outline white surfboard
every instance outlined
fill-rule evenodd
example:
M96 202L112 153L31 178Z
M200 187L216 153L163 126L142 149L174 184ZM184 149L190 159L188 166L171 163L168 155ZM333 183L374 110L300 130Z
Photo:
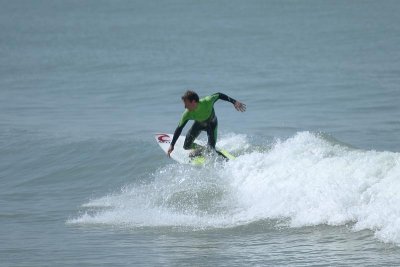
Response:
M173 152L171 154L171 158L178 162L183 164L202 165L206 162L206 157L203 155L192 157L189 156L191 150L187 150L183 149L184 139L185 141L185 136L180 136L175 144ZM173 134L163 133L159 133L154 136L157 142L165 153L167 153L171 142L173 138ZM235 159L235 157L225 150L217 148L220 153L224 155L224 157L230 160ZM196 140L196 144L204 146L207 144L200 140Z

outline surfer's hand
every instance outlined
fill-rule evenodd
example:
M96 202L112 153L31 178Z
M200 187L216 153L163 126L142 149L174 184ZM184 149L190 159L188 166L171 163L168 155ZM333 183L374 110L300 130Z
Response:
M171 145L168 150L168 155L170 158L170 155L174 149L173 145L172 147Z
M235 109L238 111L244 112L246 109L246 105L240 102L241 101L236 101L234 104Z

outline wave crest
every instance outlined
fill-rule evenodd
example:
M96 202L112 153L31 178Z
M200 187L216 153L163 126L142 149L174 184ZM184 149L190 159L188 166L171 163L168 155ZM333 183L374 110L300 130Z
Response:
M301 132L284 141L278 140L271 146L249 144L246 136L232 134L221 139L220 144L225 148L239 154L236 160L225 163L218 163L202 168L173 164L162 167L150 176L148 184L135 185L125 188L119 193L91 201L84 205L89 211L77 218L67 221L71 223L89 224L93 223L125 225L130 227L147 226L166 226L204 228L232 227L264 220L286 220L290 227L298 227L323 224L338 225L352 223L355 231L369 229L375 232L376 237L385 242L400 243L400 153L358 150L320 135L308 132Z

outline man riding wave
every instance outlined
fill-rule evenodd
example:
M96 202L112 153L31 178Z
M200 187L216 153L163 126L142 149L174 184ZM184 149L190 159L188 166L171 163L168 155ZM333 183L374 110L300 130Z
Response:
M201 131L206 131L208 136L208 147L215 150L215 147L217 139L217 134L218 122L215 114L214 107L215 102L220 99L226 101L231 102L238 111L243 112L246 110L246 105L222 93L216 93L200 99L196 92L188 90L182 97L184 104L185 110L174 133L172 141L168 150L168 157L172 153L175 144L185 126L190 119L195 121L187 133L184 145L184 150L193 149L191 156L195 156L201 152L202 148L193 141L199 136Z

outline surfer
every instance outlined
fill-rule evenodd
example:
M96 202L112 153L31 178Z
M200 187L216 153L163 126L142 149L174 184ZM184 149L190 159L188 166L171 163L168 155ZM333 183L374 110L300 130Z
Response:
M202 147L193 142L199 135L201 131L206 131L208 136L208 147L216 151L215 149L217 138L217 133L218 121L213 107L216 101L220 99L226 101L231 102L238 111L243 112L246 110L246 105L222 93L216 93L200 99L196 92L189 90L181 97L184 104L185 110L174 133L172 141L168 150L168 157L172 153L175 144L185 126L190 119L195 121L187 134L185 139L183 148L186 150L193 149L190 156L196 156L201 153Z

